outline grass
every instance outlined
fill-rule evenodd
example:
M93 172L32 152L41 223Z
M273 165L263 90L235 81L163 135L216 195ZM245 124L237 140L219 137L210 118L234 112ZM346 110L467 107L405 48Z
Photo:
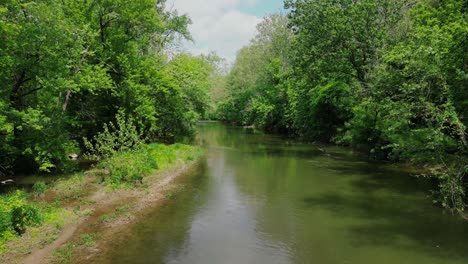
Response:
M103 223L108 223L112 222L121 216L125 214L129 211L129 205L122 205L124 206L119 207L111 214L106 214L101 216L100 221Z
M60 180L55 184L54 189L56 195L56 199L60 201L73 200L78 200L84 195L85 191L85 187L87 187L86 175L83 173L78 173L68 177L64 178Z
M72 263L74 250L75 250L76 245L72 243L68 243L63 247L55 251L54 254L55 257L61 260L61 263Z
M60 260L60 263L73 263L75 250L78 248L83 247L94 247L96 244L96 234L82 234L78 240L73 242L70 242L66 244L62 247L54 251L54 257L59 260Z
M92 247L96 245L96 240L95 242L96 235L94 234L83 234L82 236L81 234L79 241L78 240L78 245L83 245L87 247Z
M169 192L164 196L168 199L172 199L174 196L173 192Z
M144 178L158 170L164 170L179 159L183 161L192 161L200 157L204 153L201 149L191 146L179 144L170 145L156 144L149 144L137 150L120 153L102 162L98 167L103 170L108 172L108 176L103 180L112 187L131 186L138 184L143 184Z
M112 157L99 163L96 167L85 173L77 173L59 180L47 186L41 182L36 185L32 193L22 193L4 195L0 195L0 263L4 255L10 253L18 256L31 251L39 245L50 244L58 238L65 224L75 221L79 218L91 216L95 211L91 207L95 204L89 198L92 191L106 186L112 188L140 187L144 190L146 180L157 172L167 170L179 163L184 164L200 158L204 152L201 148L197 147L179 144L170 145L156 144L150 144L142 147L137 150L119 153ZM54 255L60 259L62 263L71 262L74 248L81 245L92 246L96 239L95 235L85 234L74 244L69 244L56 251ZM101 222L110 222L129 212L129 205L117 207L113 213L101 217ZM26 208L19 211L25 220L22 224L21 232L17 232L11 223L13 208ZM53 201L38 198L47 191L52 193ZM169 193L167 198L172 198L172 193ZM82 209L84 205L88 205L86 209ZM21 236L22 232L28 236Z

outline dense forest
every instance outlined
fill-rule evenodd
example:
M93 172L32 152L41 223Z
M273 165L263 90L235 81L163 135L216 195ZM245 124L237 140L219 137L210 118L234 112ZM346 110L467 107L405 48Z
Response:
M351 146L367 152L371 158L407 162L426 165L432 170L427 174L435 179L438 186L438 201L443 206L461 212L466 204L468 161L467 129L468 121L468 23L467 18L468 0L364 0L360 1L348 0L285 0L286 14L269 15L258 27L258 35L245 47L240 50L226 81L225 96L217 108L218 119L239 125L254 126L267 132L284 133L310 141L327 142Z
M0 2L0 173L8 175L41 171L46 172L59 172L69 169L68 155L90 151L92 155L103 154L124 144L129 148L138 141L159 142L175 142L193 134L194 125L197 120L206 116L210 110L209 99L210 86L217 81L218 65L223 61L215 55L197 56L175 52L178 41L182 39L190 40L191 36L187 29L190 19L185 15L178 15L176 11L168 11L164 1L144 0L137 1L107 0L67 0L63 1L47 0L30 1L14 0L6 0Z

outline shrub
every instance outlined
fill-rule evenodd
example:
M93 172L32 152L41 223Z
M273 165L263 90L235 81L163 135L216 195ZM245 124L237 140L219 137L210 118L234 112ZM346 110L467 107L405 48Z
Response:
M10 195L1 198L0 209L0 233L13 230L17 233L20 234L24 233L27 227L35 225L41 223L43 218L41 213L39 207L27 201L25 193L21 191L17 191Z
M11 212L12 216L12 222L14 230L19 234L23 234L28 226L32 226L38 224L42 221L42 217L40 211L38 207L32 204L28 203L19 203L13 207Z
M46 185L47 184L43 181L39 181L35 183L34 183L33 187L33 191L35 195L41 195L45 193L47 188Z
M12 222L11 215L9 208L3 203L1 203L0 206L0 234L2 234L7 231L11 231L12 226Z
M145 145L133 151L121 152L99 163L99 168L108 172L108 176L103 180L113 186L118 186L124 183L128 183L132 184L142 182L144 177L154 172L158 169L164 169L174 163L178 157L182 160L185 158L188 162L197 159L202 152L201 149L181 144L168 145L160 144L152 144L148 145Z
M93 160L98 160L108 158L118 153L139 148L143 144L142 135L137 129L132 118L127 118L123 112L116 115L116 125L112 122L103 126L104 131L99 133L90 140L85 138L83 139L87 152L83 157Z
M438 202L440 202L443 207L452 210L453 212L457 212L462 213L466 205L466 183L464 178L468 172L468 165L461 166L453 166L444 170L433 171L434 176L436 176L439 182L439 189L438 193L439 197Z
M133 183L142 182L144 176L150 173L154 170L158 168L157 163L155 159L151 157L147 149L145 148L142 149L128 152L120 153L102 162L100 166L104 169L109 170L109 176L108 181L110 184L115 186L124 183Z

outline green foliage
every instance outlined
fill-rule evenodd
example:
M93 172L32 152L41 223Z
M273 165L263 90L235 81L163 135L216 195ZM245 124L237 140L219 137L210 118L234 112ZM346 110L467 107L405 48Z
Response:
M103 161L99 164L99 168L107 171L109 175L105 178L105 182L111 186L116 187L127 184L132 185L139 183L142 183L144 178L159 169L163 169L174 162L177 157L191 156L194 160L200 155L200 151L195 147L178 144L171 145L157 144L150 144L136 150L118 153L115 155Z
M10 210L6 205L2 203L0 206L0 233L3 237L3 233L7 232L12 230L12 225L13 227L12 221L12 217L10 211Z
M32 204L26 203L21 204L17 204L12 207L12 223L15 231L20 234L24 233L27 227L32 225L39 224L42 220L42 218L38 207Z
M33 191L35 195L42 195L46 192L47 188L47 186L45 182L43 181L38 181L34 183L33 187Z
M232 69L227 77L225 98L221 100L217 107L217 119L240 125L255 125L259 128L274 132L287 131L291 125L286 115L288 100L287 85L283 82L283 78L290 70L288 55L290 51L289 43L292 33L287 27L288 19L282 15L272 15L266 17L263 22L258 25L258 34L249 45L240 50Z
M0 233L3 236L10 232L16 232L17 234L21 234L25 232L26 228L30 226L36 225L42 222L43 216L38 206L31 203L26 200L26 196L24 192L18 191L10 195L4 197L0 197L0 217L2 221L0 221Z
M214 70L209 62L197 57L186 54L179 54L172 59L168 65L167 70L171 76L178 76L175 80L176 84L183 90L184 103L187 108L187 111L191 111L196 115L202 117L206 117L207 108L209 104L208 100L209 98L208 94L209 86L209 79L210 75Z
M466 206L466 194L467 184L464 178L468 172L468 165L464 164L466 165L454 166L448 168L433 170L432 175L438 178L439 185L439 189L437 192L438 196L436 202L439 202L443 207L451 210L458 213L463 213Z
M78 240L78 245L83 245L87 247L91 247L95 246L96 242L95 239L95 235L91 234L83 234L82 236L81 234L79 241Z
M0 3L0 32L2 39L0 46L0 153L0 165L3 172L28 173L37 171L54 172L70 169L67 155L80 152L82 137L92 139L86 144L93 156L109 156L115 149L132 147L136 140L128 138L137 136L154 141L174 142L192 134L194 124L204 113L208 101L207 82L212 71L202 58L180 56L171 61L166 55L166 49L180 39L191 39L187 27L190 22L189 18L174 11L167 11L164 1L142 0L135 1L111 0L76 1L66 0L60 2L44 0L24 2L7 0ZM124 133L120 143L112 140L112 136L120 136ZM130 122L131 126L126 130L119 126ZM104 146L110 140L114 145Z
M296 108L298 111L294 119L299 133L304 137L322 141L329 141L335 137L338 130L340 130L345 122L352 116L350 109L352 109L355 100L351 94L351 88L345 83L332 80L323 85L319 85L310 90L301 98L297 98L299 106Z
M95 160L108 158L120 152L124 152L139 148L143 143L141 132L138 132L136 127L132 118L126 118L125 114L119 113L116 117L116 125L112 121L108 124L104 124L104 130L93 137L92 142L84 138L84 144L87 150L85 156L86 158Z
M157 169L157 163L146 155L146 153L141 150L139 151L127 152L116 155L106 161L102 162L101 166L109 171L109 177L107 181L112 185L116 186L125 183L133 183L142 182L143 177L152 171L152 169Z
M253 125L268 132L284 132L310 140L332 142L354 146L366 151L374 158L421 163L443 168L433 175L440 183L439 189L443 205L459 210L465 206L467 183L459 169L466 164L468 155L467 110L468 94L467 85L468 24L466 13L466 1L460 0L437 1L431 0L409 1L388 0L338 1L318 0L286 0L287 17L279 15L267 16L258 28L258 35L239 52L235 63L227 78L226 93L218 105L218 119L239 125Z

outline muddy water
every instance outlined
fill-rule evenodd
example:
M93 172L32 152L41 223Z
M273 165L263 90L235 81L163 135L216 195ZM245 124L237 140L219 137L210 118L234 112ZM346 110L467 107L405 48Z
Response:
M188 180L187 187L182 193L178 193L170 202L133 228L133 236L123 242L116 243L108 255L101 256L96 262L101 263L188 263L199 264L222 263L236 263L269 264L273 263L364 264L393 264L397 263L430 264L468 263L468 222L444 213L440 208L433 207L424 183L395 166L372 163L348 149L294 143L276 136L249 133L242 129L226 127L215 123L202 123L199 127L199 141L208 148L208 156L204 166Z

